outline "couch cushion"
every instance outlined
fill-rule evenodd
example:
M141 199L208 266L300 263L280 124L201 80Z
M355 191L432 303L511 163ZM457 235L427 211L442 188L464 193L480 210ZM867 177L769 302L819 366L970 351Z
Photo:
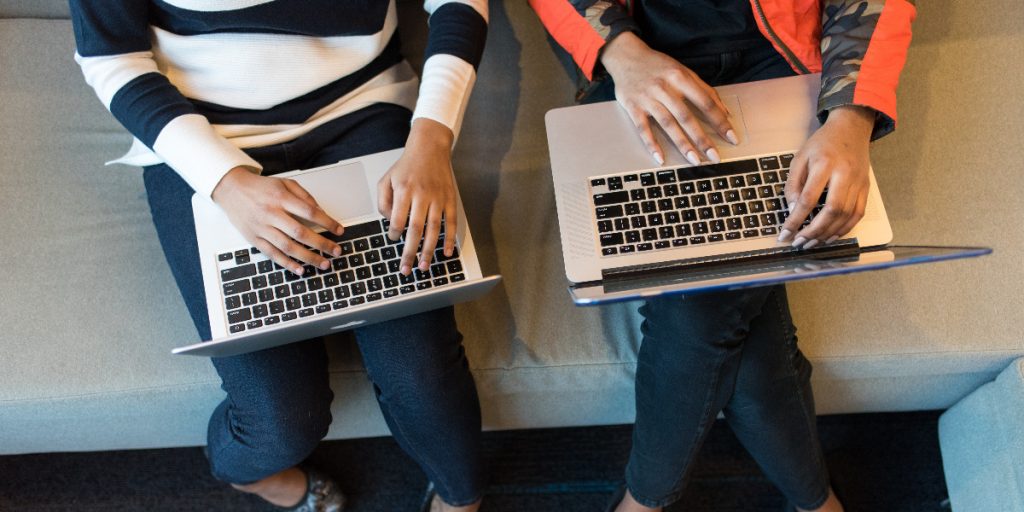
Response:
M69 5L68 0L0 0L0 18L22 18L65 19L69 17Z

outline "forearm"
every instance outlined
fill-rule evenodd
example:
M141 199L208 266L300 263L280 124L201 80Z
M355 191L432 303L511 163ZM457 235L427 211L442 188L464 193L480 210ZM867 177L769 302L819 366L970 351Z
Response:
M638 31L637 26L625 7L615 0L528 0L547 30L558 44L569 53L579 68L588 79L593 79L605 44L615 40L622 34Z

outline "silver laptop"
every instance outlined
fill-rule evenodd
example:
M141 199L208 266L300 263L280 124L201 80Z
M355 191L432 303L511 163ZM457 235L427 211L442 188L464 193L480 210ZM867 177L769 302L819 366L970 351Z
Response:
M196 194L192 199L212 340L174 349L172 353L209 356L229 356L268 348L472 300L493 288L501 276L483 276L461 202L457 197L459 220L457 224L456 250L452 257L445 257L439 241L429 272L414 271L409 277L398 273L404 239L394 243L386 236L388 223L377 211L376 184L402 153L401 148L312 169L279 174L274 177L294 179L313 195L326 213L346 226L342 236L322 233L343 247L341 257L326 256L333 264L327 272L307 265L305 274L301 277L277 265L246 241L215 203Z
M704 129L715 141L723 162L698 166L690 164L659 129L654 131L666 153L666 164L656 167L625 112L614 101L548 111L546 122L564 261L571 294L576 304L589 305L651 297L662 294L689 294L762 285L989 253L986 248L891 248L892 232L872 169L869 194L864 217L846 237L805 251L776 241L788 211L783 191L791 161L807 137L819 126L814 112L821 79L815 74L719 87L718 92L734 116L730 119L741 142L735 146L714 135L714 130ZM823 208L824 193L808 221Z

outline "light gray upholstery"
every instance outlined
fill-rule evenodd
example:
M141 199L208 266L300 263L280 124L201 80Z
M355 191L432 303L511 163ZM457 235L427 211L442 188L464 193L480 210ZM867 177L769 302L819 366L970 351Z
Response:
M939 437L947 485L953 512L1024 512L1024 358L1011 363L993 382L987 383L944 413L939 420Z
M196 337L161 253L150 221L139 170L102 165L128 147L129 139L85 85L72 59L74 44L67 20L0 19L0 206L2 212L0 298L0 453L176 446L203 444L208 413L220 399L219 382L207 359L169 356L169 350ZM1013 16L1015 0L1001 0L979 10L967 4L923 4L901 91L901 129L875 146L873 161L899 242L992 245L994 257L791 286L791 299L803 349L815 365L814 383L820 413L946 408L994 376L1014 358L1024 354L1021 251L1022 129L1022 63L1007 57L1024 53L1024 42ZM489 43L456 155L457 178L485 270L505 275L502 285L484 299L456 308L480 392L486 429L626 423L633 417L632 378L639 341L636 305L619 305L602 310L573 308L566 295L542 118L547 109L572 103L573 87L551 52L542 29L525 2L492 2ZM332 341L331 380L336 393L331 438L378 435L387 433L351 341ZM45 3L0 1L0 17L19 11ZM422 40L423 27L406 24L407 42ZM406 18L416 18L417 2L405 2Z
M68 0L0 0L0 18L25 18L58 19L69 17L69 4Z

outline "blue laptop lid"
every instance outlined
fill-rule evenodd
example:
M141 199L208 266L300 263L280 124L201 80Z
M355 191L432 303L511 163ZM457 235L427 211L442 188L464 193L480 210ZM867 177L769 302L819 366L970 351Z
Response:
M662 295L687 295L773 285L793 281L813 279L934 262L982 256L993 252L990 248L970 247L897 246L880 247L838 252L821 252L807 251L785 257L746 262L722 263L711 265L695 265L690 268L634 272L596 282L582 283L568 287L576 305L584 306L645 299Z

